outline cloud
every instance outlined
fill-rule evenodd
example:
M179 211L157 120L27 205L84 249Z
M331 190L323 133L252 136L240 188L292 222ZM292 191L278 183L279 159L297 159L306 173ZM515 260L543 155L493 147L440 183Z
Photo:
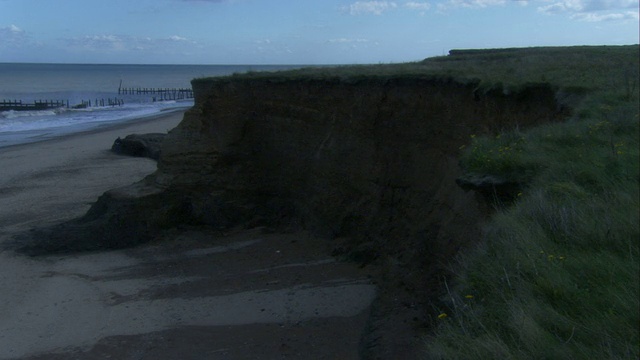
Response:
M144 51L171 51L186 46L197 45L196 42L182 36L174 35L164 38L136 37L125 35L103 34L101 35L87 35L82 37L68 38L63 40L67 47L75 50L97 52L111 52Z
M172 41L184 41L188 42L190 41L186 38L180 36L174 35L172 37L171 35L168 39Z
M2 29L3 30L7 31L14 34L19 34L24 33L24 30L20 29L20 28L13 24L9 25L9 26Z
M422 15L431 8L431 4L423 1L408 1L400 6L397 2L391 1L358 1L342 9L352 15L359 15L368 14L381 15L386 12L400 8L400 7L411 10L420 11Z
M425 11L430 9L432 5L426 2L405 2L404 7L409 9L416 10Z
M508 0L449 0L447 3L443 4L446 7L453 7L453 8L457 7L478 8L482 8L499 5L504 5Z
M571 19L594 22L621 20L638 20L638 12L639 0L561 0L545 6L538 7L539 12L552 15L565 14L569 14Z
M412 11L418 11L420 16L424 16L429 9L431 8L431 4L426 2L421 2L411 1L409 2L405 2L403 6L403 7Z
M369 49L373 47L377 47L380 43L370 41L369 39L361 38L334 38L326 41L332 48L336 47L340 49L340 51L361 51L365 49Z
M582 13L574 14L571 18L573 19L591 22L611 21L622 20L639 20L640 18L638 12L629 11L624 13L610 13L606 14L590 13Z
M0 27L0 48L19 47L26 45L30 42L30 38L24 30L13 24L4 27Z
M603 11L627 9L637 9L639 5L638 0L562 0L546 6L542 6L537 9L542 12L555 13L568 11L579 12L584 12Z
M639 4L638 0L583 0L578 2L583 3L583 11L597 11L608 10L631 9L638 9Z
M359 39L340 38L336 39L331 39L326 42L333 43L364 43L370 41L366 39L357 38Z
M461 8L474 8L479 9L491 7L496 6L504 6L512 4L517 4L523 6L528 5L532 0L447 0L441 2L437 4L438 11L444 11L452 9Z
M20 38L26 36L26 32L15 25L11 24L11 25L3 27L0 28L0 36L2 36L2 39L11 39Z
M351 15L372 14L377 15L381 15L383 12L397 8L398 6L395 2L383 1L359 1L348 6L348 10Z
M295 50L292 50L289 45L282 41L266 38L251 41L254 45L249 48L238 48L237 50L243 52L250 48L251 53L259 55L261 59L272 58L274 59L279 56L291 54L295 54Z
M94 51L121 51L130 48L134 48L135 46L128 46L126 45L132 42L131 38L127 36L109 35L85 35L87 36L66 39L66 44L71 48Z

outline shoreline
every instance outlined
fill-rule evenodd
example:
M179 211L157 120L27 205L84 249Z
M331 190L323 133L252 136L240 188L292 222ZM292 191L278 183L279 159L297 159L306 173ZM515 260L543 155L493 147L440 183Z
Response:
M139 124L141 125L180 113L183 114L192 107L177 107L164 109L157 113L132 118L127 120L107 122L95 126L89 129L75 132L61 133L47 138L37 139L39 137L45 137L52 133L36 135L29 139L35 139L37 140L14 144L4 145L5 146L0 145L0 152L9 149L14 149L23 146L28 146L40 143L50 142L67 139L70 139L77 136L84 136L99 133L105 131L116 130Z
M86 212L91 204L105 191L137 182L157 169L157 162L151 159L130 157L116 154L111 151L111 146L117 137L124 137L133 133L167 132L175 127L182 121L184 112L176 111L133 121L95 129L86 132L69 134L52 139L0 148L0 165L3 170L0 175L0 234L22 230L44 223L69 220Z

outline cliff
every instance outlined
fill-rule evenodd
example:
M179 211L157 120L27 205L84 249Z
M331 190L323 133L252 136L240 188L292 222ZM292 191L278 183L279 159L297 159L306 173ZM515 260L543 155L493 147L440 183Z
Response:
M280 231L303 227L331 240L335 255L346 255L359 262L379 264L381 286L408 302L397 313L410 309L407 316L425 317L425 313L414 303L438 282L440 267L460 248L478 238L480 221L486 216L488 205L473 192L464 190L455 183L461 174L457 159L460 147L468 142L472 134L493 133L518 127L523 128L564 118L567 111L557 102L554 89L547 85L533 84L509 93L499 89L480 91L478 81L459 82L445 78L388 77L287 79L275 77L233 77L194 80L195 106L186 113L181 124L170 132L163 146L157 172L138 183L105 193L83 218L45 230L36 230L40 241L22 249L28 253L87 250L126 247L153 239L167 229L187 225L204 225L223 230L240 226L249 227L264 226ZM381 331L386 325L383 314L395 305L378 305L373 314L372 332ZM395 301L383 295L379 304Z
M478 94L477 83L460 84L450 80L404 78L346 81L337 79L295 80L223 78L193 82L197 105L186 114L181 125L171 132L156 173L151 182L156 186L184 193L185 189L194 190L197 196L187 195L189 218L193 221L223 228L246 222L286 225L297 224L334 238L347 237L377 242L370 250L381 253L412 244L419 238L420 243L433 244L461 243L460 237L475 227L480 213L474 195L456 187L455 179L460 175L456 157L460 146L466 143L471 135L533 125L556 120L564 115L555 100L553 89L536 84L515 94L505 95L500 91Z

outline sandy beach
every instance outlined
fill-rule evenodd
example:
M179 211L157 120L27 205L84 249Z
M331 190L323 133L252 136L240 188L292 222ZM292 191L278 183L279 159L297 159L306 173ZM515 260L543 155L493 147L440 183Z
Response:
M6 250L0 252L0 359L308 359L358 359L360 344L376 289L365 272L352 264L341 263L330 257L326 242L305 233L269 234L259 229L236 231L224 235L203 230L193 229L170 232L160 241L132 249L95 253L47 256L31 258ZM132 123L52 140L0 149L0 244L12 241L13 236L35 227L59 223L83 215L104 191L136 182L156 170L155 160L115 155L109 150L115 138L135 133L166 132L180 123L183 113L177 112Z

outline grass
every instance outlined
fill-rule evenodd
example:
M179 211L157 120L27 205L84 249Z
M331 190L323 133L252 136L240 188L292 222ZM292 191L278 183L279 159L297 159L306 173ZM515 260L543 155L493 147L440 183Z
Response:
M493 175L526 184L512 204L499 208L486 226L484 238L476 247L461 254L451 266L452 274L443 297L434 310L434 330L425 341L429 359L639 359L640 293L640 175L638 90L631 83L638 80L621 78L620 68L600 69L599 65L621 55L604 49L592 59L594 71L584 75L569 75L570 71L581 72L588 68L586 61L571 69L562 70L557 79L544 73L548 81L557 81L558 88L575 85L581 76L587 77L580 86L590 83L590 96L581 104L573 118L563 123L546 125L523 132L515 130L490 137L474 137L463 151L461 163L466 172ZM503 54L483 54L502 57L507 65L514 61ZM635 68L638 68L637 46L634 47ZM544 68L557 69L558 64L548 63ZM543 76L534 69L529 78Z
M463 51L452 51L450 55L412 63L310 68L279 72L234 74L232 80L287 81L291 80L355 82L362 81L409 81L417 79L438 79L476 85L478 91L508 94L533 84L550 84L557 92L558 101L574 108L575 116L563 123L546 125L524 131L516 129L498 134L473 136L468 145L461 147L461 164L467 173L493 176L524 185L512 203L499 205L477 246L461 253L450 266L451 277L445 283L442 300L434 301L433 330L424 340L427 358L442 359L639 359L640 293L640 203L640 157L638 91L639 46L626 46L591 46ZM229 78L218 78L213 81L229 81Z
M453 55L429 58L422 61L394 64L360 65L315 67L273 72L250 72L233 74L231 78L238 80L247 79L264 79L270 81L309 80L342 81L360 81L427 78L452 79L458 82L479 82L481 88L486 91L497 89L507 92L516 91L520 87L533 83L553 83L565 92L574 93L599 89L630 97L637 89L639 46L630 46L603 46L545 47L472 51L452 51ZM211 81L212 78L201 78L193 81ZM219 81L227 81L229 77L218 77Z

